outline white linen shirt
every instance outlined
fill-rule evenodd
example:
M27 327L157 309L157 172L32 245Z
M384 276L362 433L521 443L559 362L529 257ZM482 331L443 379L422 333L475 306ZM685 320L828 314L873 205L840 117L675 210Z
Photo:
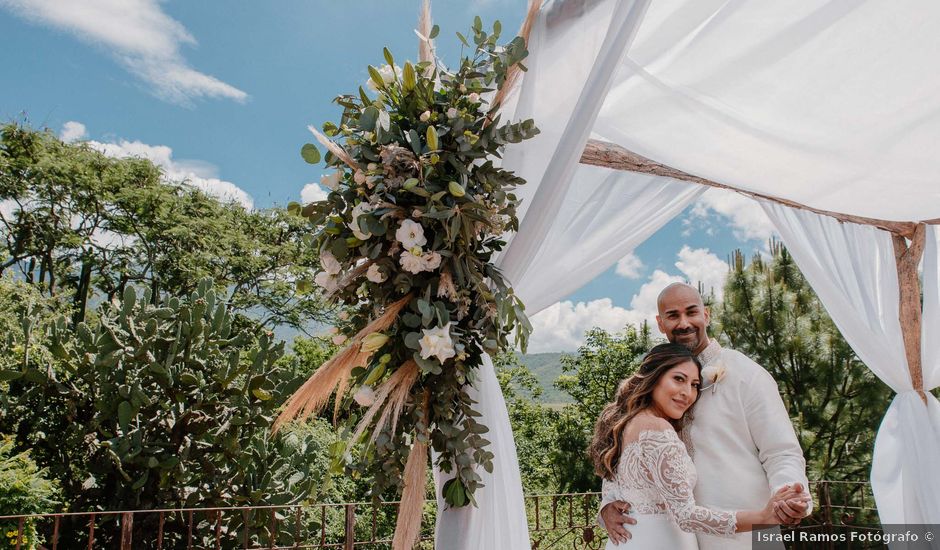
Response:
M694 407L690 433L698 479L694 492L697 504L715 509L728 510L762 509L775 491L784 485L799 482L808 490L805 459L774 379L766 370L740 352L723 348L713 339L698 357L703 367L723 367L725 373L716 384L703 379L700 398ZM700 550L750 549L752 533L744 531L733 539L697 534ZM611 501L601 501L601 509ZM764 532L780 532L778 527Z

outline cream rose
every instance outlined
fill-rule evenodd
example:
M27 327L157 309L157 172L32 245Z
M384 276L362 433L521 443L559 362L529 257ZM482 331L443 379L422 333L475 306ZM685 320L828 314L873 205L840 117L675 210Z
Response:
M354 393L353 398L356 402L358 404L363 407L370 407L375 401L375 392L370 386L362 386Z
M453 342L450 335L450 322L444 326L433 329L425 329L422 331L423 337L419 340L420 350L420 354L423 359L428 359L435 356L441 364L445 363L447 359L454 357L456 353Z
M418 223L410 219L404 219L401 223L395 234L396 239L401 242L403 247L407 249L424 246L427 242L423 227Z
M387 275L382 272L378 264L374 264L369 267L367 271L366 276L368 280L374 283L381 283L387 280Z
M340 180L341 182L342 173L338 171L329 174L321 176L320 183L325 187L331 190L335 190L339 185Z
M410 249L403 252L400 258L400 264L405 271L413 274L417 274L425 271L425 262L422 256L420 249Z
M371 212L374 208L371 204L364 202L355 206L352 211L352 221L348 226L352 231L354 236L360 240L364 241L369 239L370 235L361 232L358 225L358 217L366 213Z

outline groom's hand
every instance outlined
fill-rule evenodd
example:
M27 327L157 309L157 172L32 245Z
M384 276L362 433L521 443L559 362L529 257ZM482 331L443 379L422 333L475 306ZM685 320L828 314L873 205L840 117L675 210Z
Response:
M809 496L805 491L801 483L795 483L792 489L798 496L795 498L789 498L778 501L775 506L775 514L782 524L787 525L796 525L805 517L809 506Z
M608 534L609 539L618 544L624 543L631 538L631 534L624 526L624 524L636 525L636 520L628 515L630 510L630 504L622 501L615 501L604 506L600 513L604 527Z

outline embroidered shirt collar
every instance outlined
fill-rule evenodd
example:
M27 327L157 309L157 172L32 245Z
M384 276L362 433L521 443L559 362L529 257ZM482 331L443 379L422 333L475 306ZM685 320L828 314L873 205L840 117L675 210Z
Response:
M702 366L706 367L717 361L720 357L721 353L721 348L716 339L711 339L708 345L697 357Z

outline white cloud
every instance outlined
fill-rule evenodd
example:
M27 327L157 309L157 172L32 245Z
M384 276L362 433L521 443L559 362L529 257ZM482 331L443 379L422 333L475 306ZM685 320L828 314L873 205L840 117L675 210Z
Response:
M131 72L146 82L155 95L170 102L187 105L195 98L226 98L241 102L247 99L247 93L218 79L189 67L179 50L182 45L196 45L196 40L182 24L165 13L158 0L0 0L0 5L28 20L73 34L80 40L102 46Z
M643 268L645 267L640 258L632 252L617 262L616 269L616 273L628 279L638 279L641 277Z
M528 351L534 353L556 351L573 351L583 344L585 332L590 328L597 327L613 332L621 331L628 325L637 325L646 320L656 334L656 300L661 290L670 283L685 281L680 277L670 275L657 269L631 300L630 309L614 305L610 298L604 298L587 302L574 303L570 301L559 302L538 313L531 319L533 328Z
M87 135L85 125L79 122L73 121L69 121L64 124L59 136L62 141L70 143L84 139Z
M301 200L303 204L308 204L312 202L324 201L328 196L328 192L322 188L318 183L310 183L305 185L301 191Z
M724 284L727 278L729 265L707 249L694 249L684 245L678 254L679 261L674 264L686 277L693 286L701 282L706 293L714 289L717 300L722 298Z
M181 160L173 160L171 147L163 145L151 145L136 141L119 140L118 142L105 143L89 140L88 145L114 158L135 157L148 159L162 169L167 180L173 183L183 182L223 201L237 202L247 209L253 209L253 201L250 195L233 183L219 178L215 166L203 161Z
M694 249L684 245L677 255L675 266L683 275L672 275L657 268L631 299L629 308L616 306L610 298L575 303L570 301L558 302L532 317L533 332L530 338L529 353L560 351L573 351L583 344L585 332L595 326L611 332L619 332L629 325L637 326L645 321L649 324L654 334L659 334L655 318L657 311L657 299L661 291L670 284L678 282L688 282L693 285L702 282L707 292L714 288L716 298L721 299L723 292L723 286L728 274L728 264L707 249ZM628 267L632 265L628 255L625 262ZM618 264L618 275L621 270Z
M703 220L708 224L709 213L714 212L731 224L735 237L742 241L755 239L765 241L775 235L774 227L758 203L754 200L736 192L720 189L708 189L696 203L691 213L692 221L686 220L689 225L696 220ZM708 234L713 234L713 229L710 225L706 225L705 230ZM686 235L692 230L687 228Z

